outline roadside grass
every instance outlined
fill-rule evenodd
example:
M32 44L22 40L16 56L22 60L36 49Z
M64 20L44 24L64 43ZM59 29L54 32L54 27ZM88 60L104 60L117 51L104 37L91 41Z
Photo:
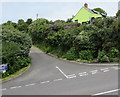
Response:
M27 70L30 68L31 64L28 65L28 66L21 69L15 73L6 77L2 79L0 79L0 82L3 82L9 80L18 76L22 74ZM2 74L1 73L1 75L2 75Z

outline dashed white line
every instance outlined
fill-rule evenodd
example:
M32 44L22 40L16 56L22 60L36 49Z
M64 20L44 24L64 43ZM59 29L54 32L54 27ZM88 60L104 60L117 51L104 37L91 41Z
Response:
M51 82L49 81L44 81L39 83L41 83L42 84Z
M73 77L68 77L68 79L76 78L76 76L71 76Z
M70 74L72 75L67 75L68 78L75 78L77 76L74 74Z
M93 74L95 74L99 71L97 70L96 70L89 71Z
M10 89L14 89L18 87L16 85L15 87L11 87Z
M3 90L1 91L8 90L6 88L0 90Z
M59 81L63 79L61 78L59 79L52 80L55 81Z
M104 72L108 72L110 70L104 70L106 71L102 71Z
M114 89L116 90L105 91L107 92L102 92L94 94L92 95L94 96L106 94L114 92L119 91L120 89Z
M78 73L79 76L85 76L89 74L86 72L81 72L83 73Z
M36 84L34 83L30 84L24 86L31 86Z
M105 70L110 68L103 68L99 70Z
M23 87L21 86L17 86L17 88Z
M75 78L77 76L75 74L67 75L58 67L56 66L57 69L67 78ZM119 90L120 90L120 89L115 89L117 90L113 90L105 92L95 94L93 95L97 95L107 93L113 92ZM80 76L85 76L89 74L86 72L82 72L77 74ZM109 71L109 68L108 68L99 69L102 71L105 72ZM95 74L99 71L97 70L96 70L89 71L93 74ZM21 86L16 86L14 87L9 88L12 89L23 87ZM42 84L51 82L49 81L44 81L39 83L41 83ZM31 86L37 84L35 83L31 83L33 84L24 85L27 86ZM60 78L58 79L52 80L55 81L59 81L64 79ZM120 68L116 67L110 67L114 69L116 69L114 70L120 69ZM7 90L5 87L4 89L0 89L3 90Z
M110 67L115 70L116 70L120 69L120 68L116 67Z
M104 69L99 69L104 72L108 72L109 70L109 68L102 68Z

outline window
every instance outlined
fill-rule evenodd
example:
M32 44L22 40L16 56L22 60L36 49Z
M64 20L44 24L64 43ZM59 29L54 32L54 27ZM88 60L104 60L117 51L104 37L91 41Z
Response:
M78 20L75 20L75 22L78 22Z
M93 17L92 16L90 21L92 22L95 18Z

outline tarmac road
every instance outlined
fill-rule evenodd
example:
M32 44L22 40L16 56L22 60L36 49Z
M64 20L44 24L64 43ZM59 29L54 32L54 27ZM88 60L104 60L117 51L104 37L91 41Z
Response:
M32 65L30 69L28 70L22 75L18 77L7 82L3 83L2 88L3 95L94 95L92 96L101 95L118 95L119 88L118 87L118 66L97 66L85 65L77 63L74 63L58 59L50 56L42 52L37 48L32 46L30 55L32 58Z

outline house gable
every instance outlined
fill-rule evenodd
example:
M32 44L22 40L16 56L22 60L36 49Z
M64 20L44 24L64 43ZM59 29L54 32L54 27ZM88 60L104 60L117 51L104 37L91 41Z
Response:
M103 17L101 16L103 15L99 14L92 12L93 11L87 8L83 7L82 7L74 17L72 20L73 22L77 21L78 23L87 22L91 20L91 18L92 18Z

